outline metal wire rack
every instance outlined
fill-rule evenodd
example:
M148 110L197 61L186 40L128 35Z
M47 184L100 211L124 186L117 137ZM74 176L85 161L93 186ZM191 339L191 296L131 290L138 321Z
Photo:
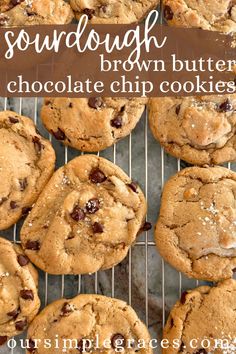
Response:
M128 302L136 311L149 328L152 336L160 340L162 331L168 312L183 291L199 285L198 281L190 280L167 265L159 256L156 250L152 231L142 234L137 242L130 251L126 259L118 266L110 270L82 276L53 276L40 272L39 291L43 309L48 303L62 297L73 297L80 293L97 293L122 299ZM148 211L147 218L154 225L157 218L162 190L165 182L169 177L185 166L181 161L167 155L151 135L148 124L148 111L146 110L140 122L130 136L100 154L117 164L127 172L131 178L138 181L144 191L148 204ZM12 110L32 118L42 135L51 140L57 154L57 168L80 154L78 151L65 147L50 136L43 127L40 120L40 108L42 104L42 99L34 98L20 98L14 99L0 98L0 110ZM14 242L20 243L19 236L22 220L9 230L0 233L1 235ZM9 349L5 347L0 347L0 354L21 354L25 351L18 346L14 349ZM235 168L235 165L228 164L228 168Z

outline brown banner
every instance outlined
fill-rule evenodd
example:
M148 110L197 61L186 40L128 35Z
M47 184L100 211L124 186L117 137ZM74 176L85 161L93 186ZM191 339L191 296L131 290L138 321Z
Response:
M9 29L0 28L0 96L6 97L29 96L68 96L72 97L105 96L124 96L137 97L216 94L231 93L235 92L235 87L233 67L236 63L235 50L232 37L213 32L196 29L181 29L158 25L149 28L144 24L139 26L129 25L89 25L83 28L79 25L53 26L37 26Z

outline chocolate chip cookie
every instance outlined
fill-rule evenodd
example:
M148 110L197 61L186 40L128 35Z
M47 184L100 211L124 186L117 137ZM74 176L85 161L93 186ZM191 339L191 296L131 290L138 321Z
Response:
M101 269L106 269L110 268L123 260L143 225L146 212L146 203L143 193L136 183L131 181L129 177L117 166L105 159L92 155L84 155L74 159L55 173L43 191L25 222L21 231L21 238L24 250L29 258L41 269L52 274L77 274L92 273Z
M100 24L126 24L135 23L141 21L151 10L156 8L159 4L159 0L143 0L139 1L127 0L112 1L104 0L94 0L90 1L76 0L70 0L71 6L75 13L77 19L79 19L82 15L86 14L91 23Z
M124 302L116 299L98 295L80 295L70 300L60 299L46 307L35 319L30 326L28 332L29 349L26 353L31 353L35 350L38 354L46 353L44 346L44 340L46 339L54 343L55 337L58 336L59 344L57 349L51 348L49 353L56 353L65 351L75 352L112 353L120 347L125 354L129 352L152 353L152 350L149 348L150 336L146 327L140 320L134 310ZM142 340L144 349L138 348L139 340ZM66 339L71 341L71 349L68 348L69 341L65 342ZM41 339L40 343L36 339Z
M26 215L54 171L55 159L55 153L49 141L39 135L34 124L31 119L21 116L14 112L10 111L0 112L0 178L1 182L0 187L0 230L6 229L11 226L20 219L22 215Z
M0 345L2 345L11 337L19 334L25 330L36 315L40 306L40 301L37 292L38 276L36 271L33 266L29 263L29 259L24 255L22 249L18 245L14 245L10 242L0 237Z
M147 99L103 98L46 98L41 113L42 120L47 130L58 140L65 144L80 150L93 152L102 150L112 145L120 139L128 135L135 127L143 113Z
M48 24L66 24L71 22L73 17L73 13L69 5L63 0L1 0L0 7L0 26L8 27L9 26L39 25Z
M183 27L192 27L201 28L205 30L210 30L223 32L228 33L236 32L236 0L210 0L206 1L190 0L163 0L163 7L164 17L169 24L174 26Z
M150 111L149 120L151 129L155 137L165 149L169 153L192 164L202 165L207 164L222 164L222 163L236 160L236 94L230 95L223 95L195 97L180 97L154 98L150 100Z
M220 283L216 287L203 286L183 293L181 299L175 305L170 314L166 325L164 329L163 338L170 342L170 348L163 349L163 353L168 354L182 353L188 354L227 353L235 353L236 345L235 341L236 335L236 330L235 326L236 318L236 281L231 279Z
M162 198L160 213L155 232L156 243L160 253L167 262L180 271L186 274L187 276L210 281L218 281L232 277L234 271L236 267L236 211L235 207L236 195L236 173L222 167L191 167L183 170L170 179L165 185Z

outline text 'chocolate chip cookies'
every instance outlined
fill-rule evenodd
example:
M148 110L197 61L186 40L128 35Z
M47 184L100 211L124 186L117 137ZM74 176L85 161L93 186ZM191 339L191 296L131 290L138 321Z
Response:
M234 353L236 332L235 324L236 320L236 298L235 294L236 290L236 280L227 280L214 287L203 286L193 290L183 293L180 301L176 303L171 312L164 330L163 337L172 345L168 348L163 350L163 354L170 354L185 353L192 354L221 353Z
M166 184L164 188L159 218L156 227L155 234L157 246L163 258L169 262L174 267L188 276L203 280L216 281L231 278L236 267L236 210L235 206L236 196L236 173L222 167L200 168L202 167L192 167L183 170L169 180Z
M147 99L93 98L88 99L84 98L46 98L41 113L42 120L45 126L48 130L57 140L61 141L65 144L80 150L94 152L102 150L112 145L120 139L128 135L135 127L143 113Z
M149 347L150 337L147 329L144 324L140 321L133 309L124 302L119 300L97 295L80 295L70 300L62 299L51 304L44 309L35 319L32 323L28 332L29 346L30 350L26 353L38 352L38 354L55 353L62 352L65 347L65 340L63 344L63 339L71 340L73 349L67 350L74 353L83 351L83 343L86 339L91 341L91 345L87 343L87 351L95 353L99 352L106 353L115 353L116 347L120 346L124 353L132 353L136 352L136 344L138 340L142 340L144 344L145 349L138 349L139 353L153 353ZM45 349L44 341L47 339L53 343L57 334L60 348L58 349L53 348ZM95 348L96 344L96 335L99 339L99 349ZM106 347L103 345L106 340Z
M236 160L236 94L231 95L206 96L198 97L186 97L154 98L150 100L150 111L149 120L151 129L155 137L165 149L169 153L192 164L202 165L207 164L222 164L222 163Z
M91 23L106 24L126 24L135 23L140 21L153 9L159 4L159 0L140 0L142 1L124 0L113 1L105 0L94 0L90 1L76 0L70 0L70 4L74 11L77 19L79 19L82 15L86 14Z
M0 188L0 229L2 230L11 226L20 219L21 216L27 214L31 206L36 200L41 191L51 176L54 170L55 160L55 154L50 142L43 138L37 133L36 128L31 119L19 115L11 111L0 112L0 177L1 181Z
M146 211L146 204L144 196L139 187L117 166L105 159L92 155L85 155L74 159L55 173L45 188L25 222L21 231L22 244L29 258L40 268L49 273L56 274L75 274L92 273L101 269L110 268L123 260L131 245L135 242L136 237L144 222Z
M1 0L0 7L0 26L16 26L33 25L56 24L66 24L71 22L73 17L72 11L69 5L63 0L22 0Z
M21 247L14 245L10 242L1 238L0 239L0 345L4 344L8 338L19 334L25 330L36 315L40 306L40 301L37 292L38 276L36 271L33 266L29 263L29 259L24 255Z
M223 32L228 33L236 32L236 0L211 0L207 1L189 0L163 0L163 7L164 17L169 24L174 26L183 27L192 27L201 28L205 30L210 30Z

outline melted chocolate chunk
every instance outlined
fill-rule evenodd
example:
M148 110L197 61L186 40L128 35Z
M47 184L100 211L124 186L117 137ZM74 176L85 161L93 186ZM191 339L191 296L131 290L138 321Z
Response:
M27 345L27 350L30 352L34 352L36 348L35 343L32 339L29 339L28 346Z
M207 354L207 352L204 348L200 348L199 350L194 353L196 354Z
M22 210L22 216L27 216L32 209L32 207L23 207Z
M25 1L26 0L11 0L11 2L10 2L13 7L20 4L21 3Z
M28 324L26 319L24 320L18 321L15 323L15 327L17 331L22 331L26 328Z
M42 144L40 140L37 136L36 136L32 138L32 141L34 145L34 147L37 153L40 153L42 149Z
M34 295L32 290L21 290L20 293L20 297L25 300L34 300Z
M180 104L176 106L176 110L174 111L176 111L176 115L179 115L180 110L181 106Z
M20 312L20 311L19 307L18 309L16 309L8 313L7 312L7 316L11 317L12 319L16 319L18 316Z
M96 233L103 233L104 229L104 226L101 224L97 222L95 222L92 226L93 232Z
M65 316L68 316L71 312L72 314L73 310L70 305L70 304L66 302L66 304L65 302L61 310L61 316L67 317Z
M25 248L29 250L33 250L36 251L40 249L40 245L39 241L30 241L29 239L26 243Z
M170 6L166 5L164 8L164 18L168 21L173 19L174 15L174 14Z
M57 140L61 141L65 140L66 136L64 132L59 128L58 129L56 132L52 131L51 131L54 136Z
M128 186L133 192L137 193L137 191L138 185L134 182L130 182L132 183L128 184Z
M105 175L101 170L97 168L97 169L92 170L89 176L90 181L96 184L98 183L102 183L107 179Z
M20 187L20 191L23 191L27 188L28 184L27 178L26 178L19 180Z
M87 15L89 20L91 20L92 19L94 14L95 14L95 10L93 9L85 8L83 11L84 14Z
M26 266L29 262L29 258L27 256L23 255L18 255L17 259L19 264L21 265L19 266Z
M1 346L6 343L8 339L7 336L0 336L0 346Z
M186 291L182 293L180 301L182 304L185 304L186 300L186 295L189 293Z
M102 98L98 97L99 98L91 97L93 98L89 98L88 103L89 107L95 109L101 108L103 106L103 102Z
M83 210L77 205L76 205L73 210L71 214L70 215L72 219L78 222L79 221L81 221L85 219L85 214Z
M148 231L152 229L152 224L149 222L145 222L141 229L141 231L146 232L144 231Z
M119 346L123 347L124 348L126 343L125 338L122 334L118 333L114 335L113 336L111 339L111 344L114 349L115 349Z
M16 202L15 201L11 201L10 203L10 207L11 209L15 209L19 207L18 206Z
M121 128L123 124L123 120L121 116L119 116L115 117L112 121L111 119L111 126L117 129L120 129Z
M14 124L19 123L19 119L14 117L9 117L9 119L10 123ZM1 22L1 17L0 20Z
M233 110L233 107L229 99L226 100L226 101L220 104L218 110L220 110L218 111L222 113L224 112L228 112Z
M89 214L93 214L97 212L99 210L100 206L99 200L95 198L91 199L86 203L86 210Z

